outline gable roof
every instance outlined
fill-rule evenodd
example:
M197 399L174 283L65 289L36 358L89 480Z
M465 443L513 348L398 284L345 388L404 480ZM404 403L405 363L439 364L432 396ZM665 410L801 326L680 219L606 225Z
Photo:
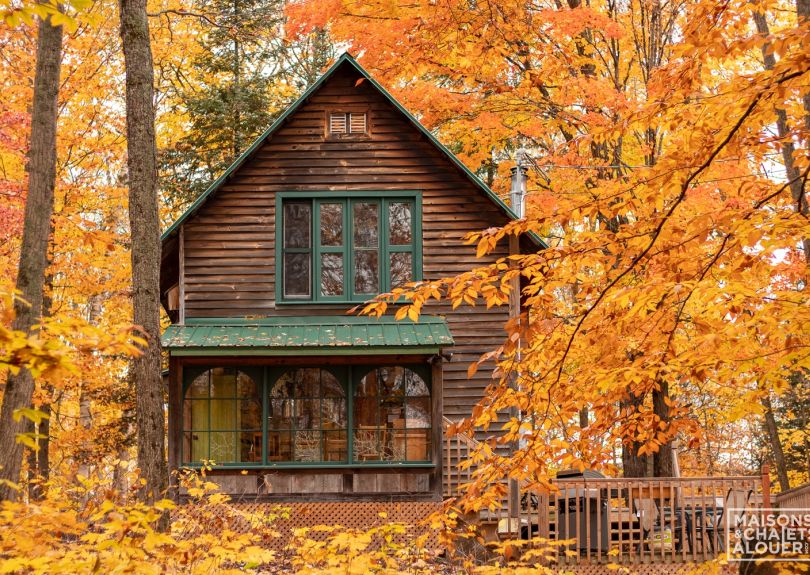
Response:
M308 89L280 116L274 121L272 125L219 176L161 236L161 241L164 242L174 234L184 222L200 209L205 203L228 179L237 170L284 124L285 120L295 113L308 99L316 91L344 64L350 65L381 94L392 105L453 164L491 201L510 219L518 219L517 215L477 176L470 170L384 88L347 52L346 52ZM544 248L548 246L535 234L528 234L535 243Z

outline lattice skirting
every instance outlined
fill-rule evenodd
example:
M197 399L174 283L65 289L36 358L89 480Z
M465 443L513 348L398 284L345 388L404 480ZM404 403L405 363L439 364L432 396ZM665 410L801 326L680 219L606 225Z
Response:
M442 503L434 502L303 502L278 503L256 502L250 503L240 502L213 506L188 504L179 505L172 513L173 528L180 537L192 538L202 533L217 533L228 530L238 533L257 533L256 543L281 552L289 543L295 529L310 527L338 525L347 528L364 530L386 523L394 522L412 525L408 538L428 534L426 545L431 549L439 548L437 535L426 525L418 525L427 517L442 507ZM325 540L330 534L322 531L313 531L307 536L315 540ZM275 538L267 534L270 530L279 532ZM266 526L272 529L262 529L262 521Z
M692 563L622 565L618 570L603 564L583 564L560 566L559 571L563 573L575 575L738 575L738 569L736 565L724 565Z

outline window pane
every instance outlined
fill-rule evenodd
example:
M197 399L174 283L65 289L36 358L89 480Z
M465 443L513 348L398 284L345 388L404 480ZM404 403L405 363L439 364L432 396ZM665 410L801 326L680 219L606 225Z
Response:
M292 461L292 449L291 432L286 431L280 432L272 432L268 433L268 461Z
M389 245L410 245L412 241L412 228L411 205L408 203L397 202L389 204L389 228L390 232Z
M302 430L312 430L320 428L320 399L302 399L296 401L296 411L298 415L295 427Z
M236 434L233 432L210 432L210 459L217 464L237 461L236 444Z
M376 294L379 292L378 253L376 250L359 250L354 253L355 265L355 271L354 292L358 294Z
M321 246L339 246L343 245L343 204L328 203L330 204L320 204L320 222Z
M322 420L324 429L340 429L346 427L346 403L344 399L330 398L326 398L322 400Z
M208 400L185 400L184 405L184 429L191 430L209 430L208 417Z
M402 286L409 282L413 281L412 272L412 254L409 252L395 252L390 254L390 266L391 288Z
M318 431L296 431L295 435L294 456L296 461L321 461L321 433Z
M406 427L412 429L423 429L431 427L430 416L431 403L430 398L424 397L418 398L410 398L407 403L406 410Z
M359 427L366 426L377 426L379 419L379 402L377 397L356 397L354 401L354 424Z
M384 446L382 438L382 432L374 428L367 429L362 428L354 430L353 447L354 455L353 459L357 461L371 461L384 459Z
M232 398L236 397L236 382L237 378L235 373L229 370L227 371L220 368L211 369L211 397L222 398Z
M355 247L378 247L378 205L374 203L357 202L353 204L353 234Z
M321 371L322 385L322 393L324 397L345 397L345 393L343 387L339 381L331 372L324 370Z
M206 371L195 378L186 392L186 397L209 397L209 376L210 372Z
M209 437L208 433L190 432L184 432L184 444L183 451L185 462L192 463L199 463L203 460L208 458L208 441Z
M239 428L238 422L237 401L232 399L224 400L210 400L210 429L215 430L234 430Z
M421 430L417 431L406 431L406 438L407 447L405 460L409 461L424 461L430 459L430 439L429 430Z
M320 392L321 370L314 368L297 369L293 374L296 381L294 391L296 397L305 398L316 398L320 397Z
M343 294L344 271L343 254L336 254L326 253L321 255L321 295L328 296L339 296Z
M243 372L239 371L237 377L237 397L244 398L254 398L258 400L258 390L256 385L252 378Z
M306 253L284 253L284 296L310 296L310 255Z
M283 207L284 211L283 225L284 227L284 248L310 248L311 212L311 203L285 202Z
M268 424L271 429L292 429L292 413L293 411L291 399L272 399L269 404Z
M243 431L240 435L240 462L262 462L262 432L259 430L252 430L250 431Z
M261 424L262 412L261 403L256 399L243 399L238 401L240 410L238 416L239 429L245 430L254 429L261 429Z
M345 430L339 431L324 431L324 461L346 461L348 452L347 445L347 434Z

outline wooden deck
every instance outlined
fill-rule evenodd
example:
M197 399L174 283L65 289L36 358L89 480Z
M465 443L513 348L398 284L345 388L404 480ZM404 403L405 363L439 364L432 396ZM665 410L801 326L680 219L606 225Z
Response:
M596 565L617 564L625 566L655 565L659 566L701 563L726 555L728 528L746 514L763 514L771 507L769 478L762 476L697 477L685 478L648 478L562 479L553 481L553 489L545 492L522 489L516 499L521 503L513 508L506 504L495 512L483 512L480 521L491 526L500 539L528 539L537 537L569 542L558 547L555 561L569 565ZM444 495L449 498L457 494L459 486L471 480L471 470L458 468L458 463L466 459L476 443L472 438L458 435L445 438L444 474ZM804 503L806 508L810 493L808 489L785 495L785 501Z

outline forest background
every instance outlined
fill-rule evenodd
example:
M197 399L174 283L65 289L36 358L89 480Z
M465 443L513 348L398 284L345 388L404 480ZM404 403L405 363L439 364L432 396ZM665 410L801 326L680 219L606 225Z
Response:
M671 475L674 449L683 475L756 473L768 462L781 489L810 480L808 246L807 178L810 129L810 3L806 0L599 0L352 2L345 0L282 2L150 1L147 8L153 60L161 222L164 228L345 49L355 53L365 67L495 191L505 198L516 153L522 148L530 165L526 219L500 230L470 230L471 249L483 254L512 233L535 232L551 246L545 251L400 292L415 303L401 313L418 313L424 300L441 296L461 305L505 305L514 275L522 275L530 312L504 328L504 345L482 360L501 362L493 392L464 425L496 425L495 414L513 408L523 416L507 422L503 441L522 440L518 454L482 467L481 486L507 474L542 483L558 468L585 463L628 475ZM37 378L28 433L20 438L28 448L23 472L26 496L68 492L92 476L118 494L135 493L137 417L129 361L140 345L133 328L124 75L118 4L80 1L61 6L0 2L0 262L3 317L0 360L12 371L29 368ZM26 202L38 17L46 15L64 27L57 109L56 185L41 328L28 334L10 330ZM385 311L383 302L367 307L369 314Z

